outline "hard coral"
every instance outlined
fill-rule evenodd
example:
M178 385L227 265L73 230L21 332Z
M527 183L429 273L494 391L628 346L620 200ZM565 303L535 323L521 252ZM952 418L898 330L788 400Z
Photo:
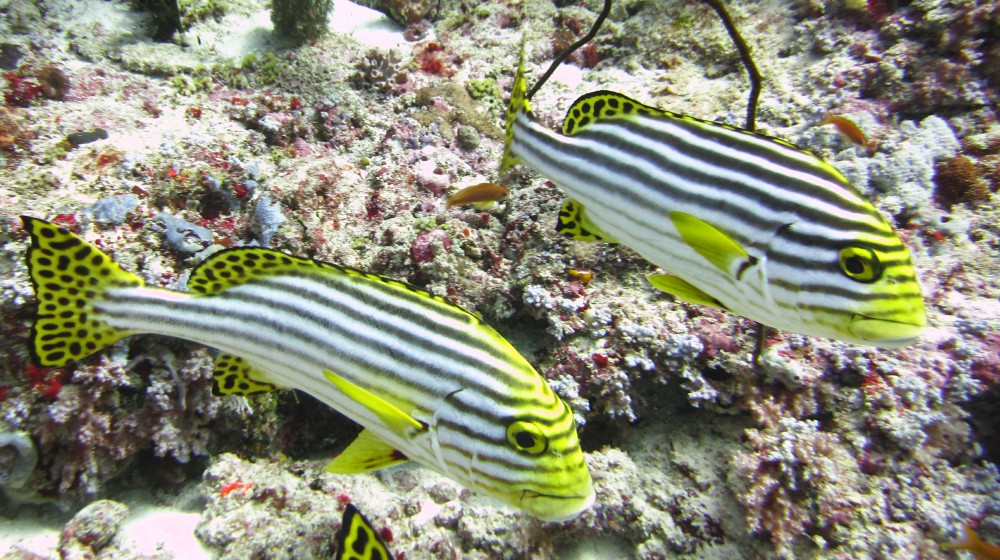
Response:
M788 555L796 538L805 534L828 534L852 518L851 512L861 505L864 499L859 490L861 484L858 463L837 434L821 431L818 420L791 418L782 400L753 389L754 398L750 402L751 409L762 426L758 429L748 429L744 436L751 450L739 453L733 459L734 474L744 487L737 497L749 511L747 518L751 532L769 534L779 554ZM798 405L805 405L803 412L814 409L815 403L807 398Z

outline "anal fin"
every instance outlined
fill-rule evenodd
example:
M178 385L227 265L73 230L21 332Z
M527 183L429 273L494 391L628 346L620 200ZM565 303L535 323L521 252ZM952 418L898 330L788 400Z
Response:
M276 390L282 387L268 381L266 374L256 369L241 357L226 353L220 353L216 359L213 371L213 393L217 395L240 395L244 396Z
M611 235L605 232L596 224L591 221L587 215L585 207L575 200L567 200L562 204L555 230L559 233L581 241L595 241L613 243L617 242Z

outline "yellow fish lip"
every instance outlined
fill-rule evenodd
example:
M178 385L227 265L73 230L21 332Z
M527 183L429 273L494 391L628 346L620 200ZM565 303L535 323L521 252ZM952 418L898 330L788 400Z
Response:
M559 495L545 494L526 489L522 491L520 503L521 508L541 520L549 522L560 522L572 520L577 517L584 511L593 505L596 495L591 486L588 493L577 495Z
M901 347L912 343L926 327L926 321L923 317L906 320L872 317L861 314L854 314L848 327L851 334L866 343L887 348Z

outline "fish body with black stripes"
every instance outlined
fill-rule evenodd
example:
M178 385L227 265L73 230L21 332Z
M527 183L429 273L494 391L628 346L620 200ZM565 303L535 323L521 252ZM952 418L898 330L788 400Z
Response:
M21 217L31 240L26 260L38 302L38 313L31 331L31 354L38 367L58 367L83 359L124 338L135 334L157 334L193 341L219 350L213 373L217 393L247 395L282 388L301 389L361 424L365 429L326 469L335 473L360 473L414 460L468 487L548 521L573 519L594 502L595 493L576 430L573 412L514 347L474 314L411 285L381 276L257 247L234 248L214 253L190 273L185 292L149 286L74 233L41 219Z
M782 330L878 347L897 347L912 343L926 325L924 300L908 250L887 220L840 172L812 152L773 137L644 105L620 93L600 91L585 94L572 104L558 133L545 127L533 118L526 90L522 56L507 112L506 143L500 173L522 162L548 178L568 195L559 216L557 230L576 239L623 243L666 272L647 276L652 286L688 302L720 308Z

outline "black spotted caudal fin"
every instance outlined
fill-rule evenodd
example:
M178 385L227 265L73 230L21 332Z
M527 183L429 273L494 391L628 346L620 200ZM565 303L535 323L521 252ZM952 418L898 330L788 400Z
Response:
M514 139L514 129L515 121L521 113L526 113L530 118L531 110L527 94L526 80L524 74L524 65L525 47L522 43L517 71L511 94L511 99L507 109L507 115L506 132L504 152L499 172L501 175L514 166L520 163L520 159L515 156L512 151L512 146Z
M335 560L393 560L393 556L384 541L372 527L370 523L353 504L348 504L345 509L340 530L336 534L335 541L338 547L334 556Z
M37 218L22 216L22 220L31 240L26 259L30 277L39 303L37 317L31 331L30 347L32 358L36 365L44 367L58 367L86 357L131 334L108 325L100 319L93 306L108 289L143 286L142 280L123 269L98 249L66 229Z

